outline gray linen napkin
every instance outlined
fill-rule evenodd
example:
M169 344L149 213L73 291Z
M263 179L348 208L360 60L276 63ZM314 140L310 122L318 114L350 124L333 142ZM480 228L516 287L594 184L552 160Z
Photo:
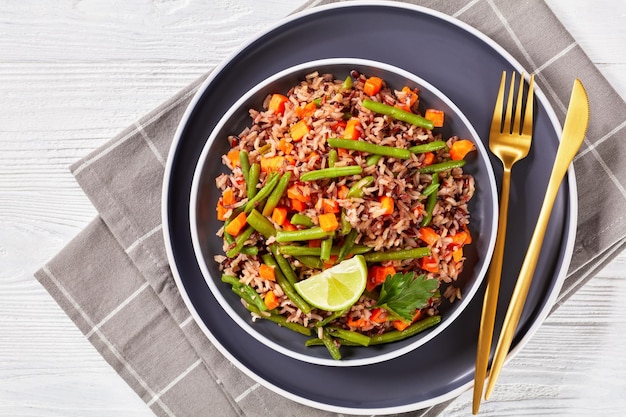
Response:
M175 129L187 105L205 75L165 103L71 167L73 174L100 214L52 260L36 273L37 278L102 355L158 416L197 416L204 415L235 416L329 416L333 414L294 403L261 386L230 364L207 339L192 319L181 298L169 268L161 231L160 203L164 166ZM482 31L506 49L528 69L532 69L559 117L563 121L573 79L580 78L587 88L592 110L591 123L585 143L575 161L579 199L578 231L571 268L555 308L573 293L626 246L626 219L622 208L626 200L626 165L619 158L626 153L626 104L609 85L545 4L538 0L525 2L448 0L425 0L411 2L433 8L458 18ZM447 404L406 414L412 416L436 416ZM304 8L331 1L311 1Z

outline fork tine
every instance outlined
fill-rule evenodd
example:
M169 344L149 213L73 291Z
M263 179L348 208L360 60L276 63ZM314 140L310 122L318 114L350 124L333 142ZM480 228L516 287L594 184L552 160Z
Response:
M526 107L522 132L523 135L532 135L533 119L533 108L534 102L533 98L534 92L534 74L531 74L531 76L528 90L526 103Z
M516 105L515 110L515 116L513 120L513 125L512 134L520 134L520 130L522 119L522 109L524 94L524 73L521 73L520 76L519 86Z
M500 85L499 89L498 94L494 108L494 112L492 120L491 128L491 132L501 132L502 126L502 122L503 108L504 98L506 79L506 71L503 71Z
M513 99L515 83L516 74L514 71L511 75L511 81L510 85L508 98L505 118L503 130L506 133L511 133L511 121L513 105Z

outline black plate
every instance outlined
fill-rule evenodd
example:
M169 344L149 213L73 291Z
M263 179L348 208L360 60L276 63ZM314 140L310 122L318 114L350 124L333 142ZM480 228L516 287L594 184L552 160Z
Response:
M502 71L522 71L521 66L502 49L475 30L444 15L422 8L391 3L333 5L292 16L247 44L214 72L198 93L182 121L169 154L164 187L163 213L164 231L169 258L180 291L194 317L207 336L235 365L266 386L298 402L333 411L358 414L402 412L448 400L472 385L477 337L483 289L475 298L460 317L432 341L401 357L378 364L356 367L330 367L305 363L273 351L249 335L233 322L211 294L195 258L190 231L189 202L194 169L206 140L225 111L248 90L267 77L288 67L312 60L336 57L353 57L382 61L414 73L434 85L452 100L470 120L483 141L487 141L491 115ZM557 119L541 91L537 91L534 135L542 140L535 140L527 158L516 164L513 174L505 258L496 332L499 328L537 218L558 144L560 129ZM516 350L530 337L547 314L562 284L572 252L576 215L576 197L574 181L570 171L558 195L528 298L513 345ZM439 45L423 57L415 49L420 45ZM493 156L491 161L497 178L501 177L501 163Z

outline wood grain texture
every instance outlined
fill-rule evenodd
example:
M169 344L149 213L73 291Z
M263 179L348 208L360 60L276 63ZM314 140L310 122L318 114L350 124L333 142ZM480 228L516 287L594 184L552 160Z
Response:
M70 174L67 167L231 54L243 42L301 5L304 0L209 0L150 0L102 2L97 0L44 2L5 0L0 11L0 189L0 416L152 416L147 407L99 355L31 274L52 257L95 216L95 211ZM626 255L622 254L552 315L523 350L505 367L492 400L483 405L481 415L621 416L626 407L626 361L622 350L626 337L626 283ZM548 0L551 7L611 83L626 99L626 48L626 1ZM464 394L447 409L444 416L469 415L471 394Z

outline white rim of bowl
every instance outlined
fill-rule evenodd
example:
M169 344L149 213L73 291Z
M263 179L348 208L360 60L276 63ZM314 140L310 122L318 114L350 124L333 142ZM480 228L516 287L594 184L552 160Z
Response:
M403 69L377 61L354 58L331 58L306 62L285 69L269 77L258 84L235 102L222 117L216 125L204 146L194 172L189 210L194 251L205 281L220 305L239 326L260 342L289 357L313 364L331 366L359 366L377 363L393 359L403 355L428 342L446 329L463 311L471 301L484 279L495 244L498 207L497 188L494 173L486 150L477 133L467 118L450 99L434 86L421 78ZM402 347L388 352L366 358L336 360L306 355L286 348L263 335L252 325L240 316L222 294L206 263L197 231L199 226L196 214L198 203L197 196L202 185L200 181L203 169L207 161L212 143L224 137L217 137L224 125L228 123L234 114L240 111L243 104L265 87L289 75L299 73L305 74L318 68L333 65L367 66L392 73L418 84L422 89L430 92L452 109L458 119L469 131L486 168L492 201L493 216L489 225L489 219L484 219L489 235L486 253L479 263L480 268L476 273L476 278L470 287L464 290L462 299L456 301L452 313L445 316L441 323L431 329L429 333Z

